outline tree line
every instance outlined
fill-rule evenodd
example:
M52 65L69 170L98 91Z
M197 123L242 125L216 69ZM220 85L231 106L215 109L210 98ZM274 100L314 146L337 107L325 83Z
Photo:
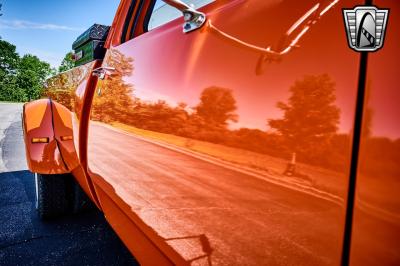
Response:
M42 61L36 56L28 54L21 57L19 55L16 51L16 46L4 40L0 40L0 101L8 101L23 102L40 98L41 95L42 85L46 78L51 75L52 71L50 65L46 62Z
M115 50L111 50L108 65L116 68L118 74L109 79L99 81L92 106L91 119L108 123L118 122L147 130L180 136L189 139L200 140L288 159L295 152L299 161L337 170L343 170L349 159L351 144L350 134L339 134L338 129L340 110L335 104L336 98L336 90L334 81L326 74L305 76L294 83L289 89L291 95L286 102L278 102L276 107L283 111L283 117L278 119L268 119L266 114L265 124L271 129L269 131L247 128L231 129L229 125L236 123L239 119L236 100L231 89L217 86L205 87L199 96L199 103L194 107L182 102L174 105L162 100L154 102L145 101L136 96L132 85L125 82L121 77L131 75L133 71L133 59L127 57ZM79 73L71 73L67 72L49 80L44 94L61 103L72 110L74 105L74 91L76 87L70 76L80 76ZM80 68L75 68L73 72L78 72Z
M289 160L294 152L299 162L339 171L343 170L348 168L352 143L352 136L347 133L339 133L338 128L340 117L340 110L336 105L336 86L334 80L327 74L302 76L289 87L290 94L288 100L277 102L276 107L282 110L282 118L269 119L266 114L265 124L271 129L267 130L247 128L232 129L229 125L237 122L240 118L237 112L237 106L233 91L228 88L213 86L204 88L199 96L199 103L195 106L189 106L185 103L171 104L162 100L154 102L145 101L136 96L133 85L125 82L121 77L131 75L134 69L132 58L127 58L116 50L110 50L109 66L115 67L118 74L109 79L99 81L92 106L91 119L107 123L117 122L143 129L187 138L187 145L190 145L192 139L205 141L269 155ZM371 173L378 170L393 176L398 176L397 158L400 154L400 140L393 141L386 138L372 137L370 130L372 118L372 110L367 110L367 116L364 127L363 138L363 147L367 150L368 164L360 164L360 171ZM63 104L70 109L74 109L74 92L79 80L74 81L69 75L80 76L80 68L76 68L71 72L66 72L49 80L45 95ZM387 151L383 157L382 151Z
M92 105L92 119L108 123L118 122L147 130L180 136L190 139L200 140L288 159L295 152L299 161L337 170L343 170L349 159L351 144L350 134L340 134L338 130L340 111L336 104L336 93L335 82L327 74L317 75L309 75L299 79L289 88L290 96L286 102L278 102L276 107L283 111L283 117L278 119L269 119L266 113L265 125L271 130L245 128L233 129L229 126L240 120L236 101L232 89L216 86L204 87L199 96L199 103L195 106L189 106L184 102L173 104L160 100L153 102L145 101L136 96L132 84L125 83L122 77L131 75L133 71L133 60L124 56L117 51L111 50L112 54L109 58L108 65L115 67L119 74L98 83L100 94L96 93Z
M66 55L58 69L51 68L49 63L41 60L36 55L27 54L21 57L16 51L16 46L4 40L0 39L0 101L24 102L37 99L43 96L43 85L46 79L51 76L56 74L57 72L61 72L73 67L73 63L70 59L70 54Z

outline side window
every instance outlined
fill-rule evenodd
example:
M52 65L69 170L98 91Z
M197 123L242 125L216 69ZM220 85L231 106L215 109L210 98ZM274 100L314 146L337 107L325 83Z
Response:
M182 13L178 10L170 6L161 0L157 0L155 4L152 12L147 26L147 30L150 31L153 29L165 24L177 18L182 16ZM182 1L197 9L204 6L208 4L217 1L215 0L184 0Z

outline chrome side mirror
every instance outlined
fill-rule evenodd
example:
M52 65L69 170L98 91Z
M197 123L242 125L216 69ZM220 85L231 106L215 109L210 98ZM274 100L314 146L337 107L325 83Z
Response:
M183 33L187 33L202 27L206 21L206 15L203 13L196 10L185 3L179 0L163 0L165 3L181 11L183 15L185 23L184 22L183 29Z

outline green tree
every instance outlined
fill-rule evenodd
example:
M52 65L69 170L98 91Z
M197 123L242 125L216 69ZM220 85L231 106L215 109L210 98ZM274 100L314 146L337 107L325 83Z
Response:
M282 136L288 146L289 151L306 155L311 152L312 154L323 153L324 146L330 138L337 132L340 115L340 110L334 104L336 100L335 91L335 84L327 74L323 75L310 75L306 76L301 80L297 80L294 85L290 88L291 95L287 103L282 102L278 102L276 106L284 112L283 118L279 119L269 119L268 123L271 128L277 130Z
M40 60L35 56L27 54L22 57L18 68L18 72L16 78L16 83L19 89L24 91L27 97L23 100L27 100L38 99L41 95L44 81L51 74L51 69L49 64Z
M237 108L235 99L230 89L222 88L213 86L208 88L204 89L201 95L199 105L195 108L197 115L204 119L206 123L211 125L225 128L230 120L232 122L237 122L237 115L235 112Z
M75 67L74 62L72 59L72 52L68 52L70 53L67 53L61 63L61 64L58 69L58 72L63 72L71 69Z
M17 67L19 63L19 56L16 52L16 46L13 45L4 40L0 40L0 71L1 71L5 74L14 74Z
M20 59L18 54L16 52L16 47L13 45L3 40L0 40L0 100L4 101L17 100L15 99L23 97L23 93L15 90L15 87L17 71Z
M16 52L16 47L4 40L0 40L0 100L7 101L27 101L31 99L36 99L40 97L42 88L42 85L51 72L49 64L40 60L36 56L30 55L26 55L21 58Z

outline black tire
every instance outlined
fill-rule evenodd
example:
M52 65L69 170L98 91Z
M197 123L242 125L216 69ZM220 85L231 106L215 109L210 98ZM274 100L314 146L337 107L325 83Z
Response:
M71 204L70 194L68 193L69 189L69 185L71 181L71 175L49 175L35 174L36 198L36 207L38 211L39 215L42 219L46 219L55 218L67 214L69 211Z
M86 194L80 186L77 181L73 180L73 191L72 210L74 214L76 214L84 212L88 210L96 209L95 205L93 203Z

